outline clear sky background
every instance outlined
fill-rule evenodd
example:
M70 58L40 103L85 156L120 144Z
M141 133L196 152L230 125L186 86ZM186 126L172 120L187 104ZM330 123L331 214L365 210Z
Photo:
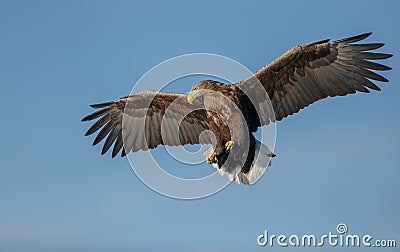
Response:
M400 239L399 165L400 119L399 53L400 37L398 30L400 1L228 1L148 1L141 3L130 1L8 1L0 0L0 71L2 119L0 125L0 251L207 251L266 251L272 248L259 248L255 239L266 229L275 234L323 234L334 232L338 223L343 222L349 227L349 233L374 235L377 239ZM116 99L129 93L134 83L151 67L174 56L197 52L217 53L234 59L255 71L294 45L327 38L338 39L370 31L375 32L367 41L387 43L381 52L393 53L394 57L384 62L395 69L383 74L392 82L379 84L383 91L324 100L279 123L276 148L277 156L268 172L255 186L231 185L214 196L199 200L185 201L163 197L148 188L135 176L125 158L111 159L110 155L100 156L101 147L91 147L92 138L83 137L90 124L80 122L81 117L92 111L88 104ZM191 82L179 86L176 91L185 92L192 86ZM291 249L274 247L283 251ZM333 251L329 246L323 251Z

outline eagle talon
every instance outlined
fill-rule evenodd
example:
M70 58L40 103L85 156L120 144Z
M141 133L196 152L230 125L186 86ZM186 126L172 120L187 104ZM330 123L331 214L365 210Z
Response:
M217 153L213 152L215 153L210 154L206 159L206 163L209 164L217 163L218 161L217 157Z
M228 151L229 152L232 148L234 144L234 142L232 141L228 141L227 143L226 141L225 147L226 151Z

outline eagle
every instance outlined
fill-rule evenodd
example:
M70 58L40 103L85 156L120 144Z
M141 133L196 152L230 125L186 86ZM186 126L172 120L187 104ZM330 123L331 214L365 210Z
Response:
M343 96L358 92L368 93L372 90L381 91L372 81L389 82L386 78L371 70L385 71L392 68L369 60L389 59L392 54L380 53L370 51L383 47L384 43L355 43L368 37L373 33L365 33L360 35L334 41L326 40L299 45L291 49L256 72L248 78L233 84L227 84L212 80L205 80L195 83L187 94L155 91L143 91L126 96L114 101L91 105L96 111L84 117L82 121L98 120L85 132L87 136L99 131L93 142L93 146L105 139L101 152L102 156L113 146L111 154L114 158L120 151L122 157L131 152L153 149L160 145L176 146L190 144L212 144L210 148L205 151L206 163L213 165L222 174L227 174L230 180L238 183L249 184L261 177L275 155L274 151L255 138L254 134L259 128L272 122L280 121L317 101L328 97Z

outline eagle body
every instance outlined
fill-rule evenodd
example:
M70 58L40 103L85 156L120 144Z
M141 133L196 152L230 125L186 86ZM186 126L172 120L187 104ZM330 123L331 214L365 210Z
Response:
M335 41L324 40L296 46L262 68L246 79L234 84L226 84L211 80L205 80L194 84L188 94L147 91L132 94L110 102L92 105L97 111L83 118L82 121L97 120L85 134L90 135L98 131L93 146L105 139L101 153L105 153L112 147L112 158L120 152L122 157L128 153L155 148L159 145L175 146L189 144L209 144L213 145L204 153L207 163L212 164L220 174L227 174L230 180L246 184L256 181L265 171L275 153L271 149L256 139L253 134L258 128L283 119L298 112L313 103L328 97L343 96L358 92L368 93L372 90L381 90L373 81L388 82L386 78L375 72L388 70L392 68L373 61L389 58L393 55L372 51L383 46L383 43L355 43L369 37L371 32Z
M207 163L213 164L218 169L222 169L230 154L232 156L231 165L226 165L223 170L229 174L237 173L234 177L236 178L239 173L247 174L251 169L254 160L256 147L256 140L253 134L258 128L260 124L257 112L249 98L240 88L238 84L230 85L211 80L206 80L198 83L192 87L192 90L205 90L207 93L200 94L201 98L200 101L206 110L208 127L215 138L213 145L215 156L215 160L207 160ZM227 143L233 142L236 151L232 152L226 148ZM235 166L239 163L243 164L239 167ZM235 132L231 132L233 128ZM210 90L215 92L209 92Z

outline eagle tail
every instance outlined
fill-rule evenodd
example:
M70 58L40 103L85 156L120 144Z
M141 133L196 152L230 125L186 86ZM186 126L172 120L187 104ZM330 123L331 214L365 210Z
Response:
M253 184L258 181L258 180L265 172L268 166L271 166L271 161L272 157L276 156L274 152L266 145L257 140L256 139L255 148L255 154L253 162L250 169L247 173L239 172L235 178L235 182L239 184L241 183L246 184Z

